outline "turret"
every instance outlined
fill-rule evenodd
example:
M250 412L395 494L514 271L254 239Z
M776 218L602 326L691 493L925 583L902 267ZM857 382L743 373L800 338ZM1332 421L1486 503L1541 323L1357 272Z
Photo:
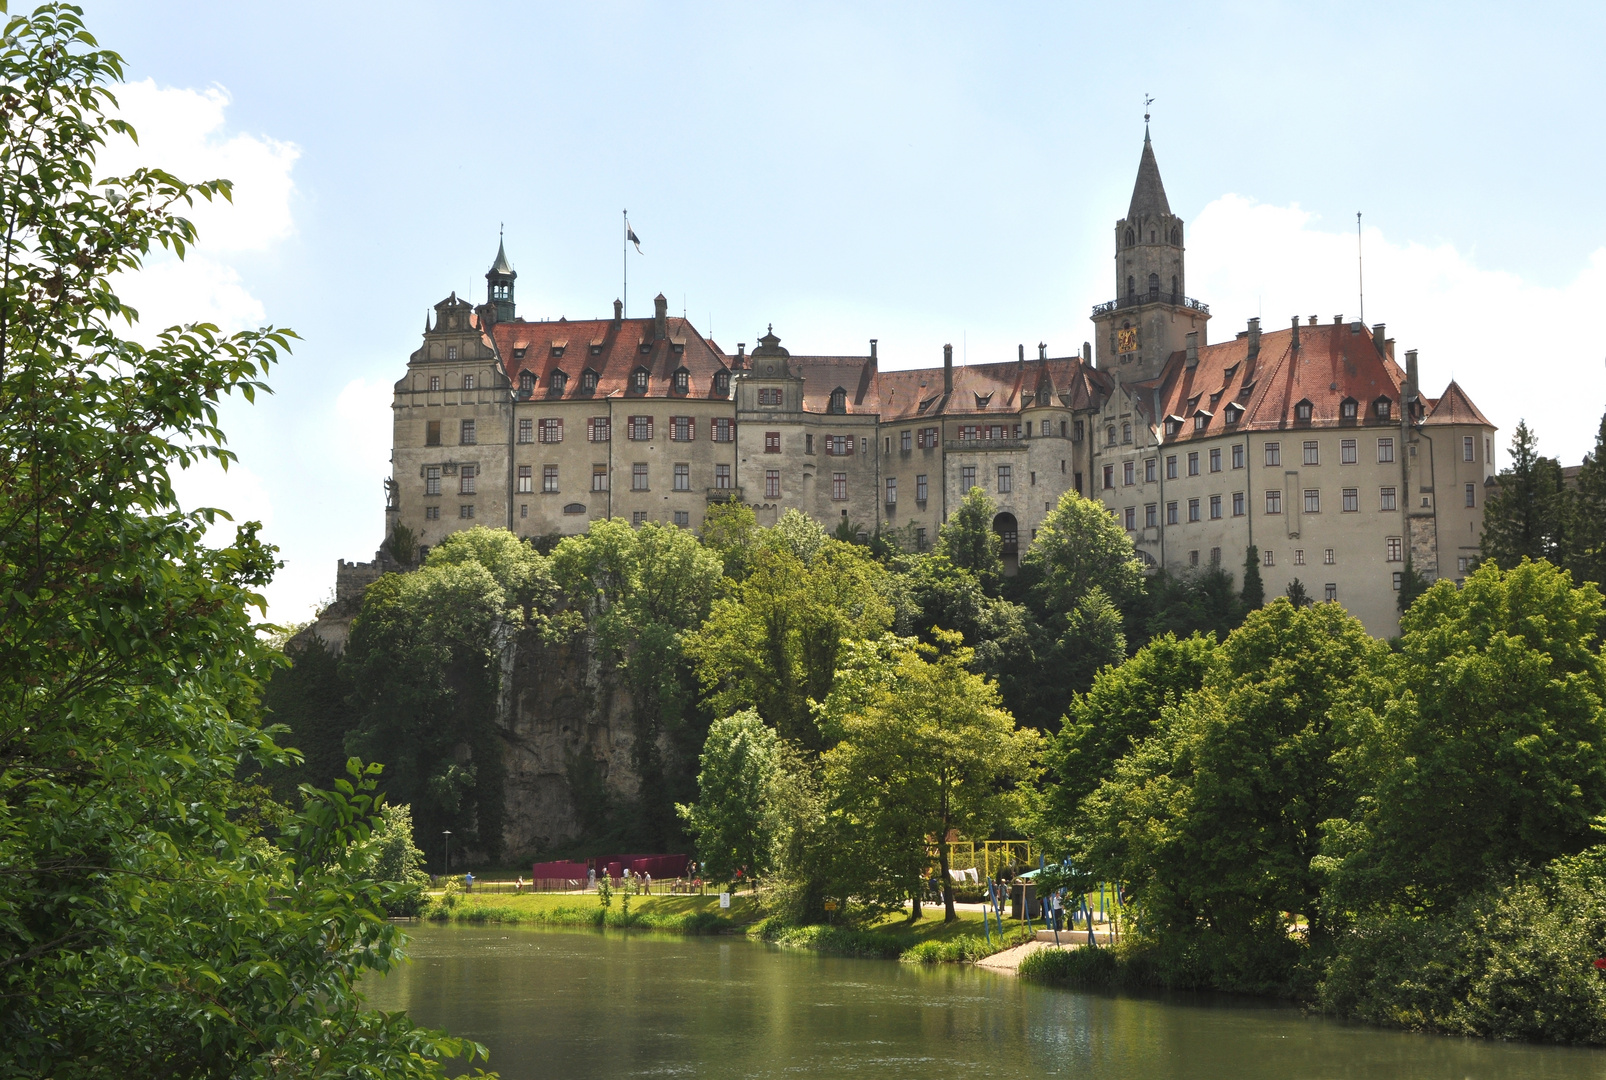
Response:
M485 276L487 281L487 305L492 311L497 322L513 321L515 315L514 284L517 275L505 254L505 248L499 236L499 245L495 262Z

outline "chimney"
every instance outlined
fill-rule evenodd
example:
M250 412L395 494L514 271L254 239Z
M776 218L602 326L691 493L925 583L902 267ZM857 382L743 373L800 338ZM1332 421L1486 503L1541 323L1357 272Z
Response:
M1018 344L1018 363L1024 363L1024 344Z
M953 353L951 344L945 344L944 349L944 395L951 395L953 387Z
M1373 342L1380 356L1386 356L1385 334L1386 326L1382 323L1378 323L1373 326L1372 331Z
M1315 315L1310 315L1308 318L1308 325L1313 326L1317 324L1318 317Z
M1038 360L1046 360L1046 356L1047 348L1046 343L1042 343L1040 342L1038 346Z
M666 324L667 314L667 300L661 293L655 298L654 305L655 311L654 324L654 332L655 340L663 340L667 335L667 328Z
M621 300L617 299L613 302L614 311L613 322L613 328L616 330L620 328L622 324L622 317L623 305Z
M1292 331L1291 348L1292 352L1297 353L1300 347L1300 325L1298 315L1292 318Z
M1253 317L1248 320L1247 338L1248 342L1248 359L1257 359L1260 346L1260 321L1258 317ZM1194 339L1194 346L1190 351L1190 357L1192 364L1197 362L1196 331L1191 335Z
M877 351L878 339L870 339L869 343L870 347L869 357L873 364L877 359Z
M1415 401L1419 397L1418 378L1417 350L1413 349L1406 352L1406 384L1405 395L1407 399L1407 406L1401 412L1406 412L1408 408L1408 403Z
M1090 365L1093 363L1093 350L1090 342L1084 341L1082 348L1082 354L1084 362Z
M738 369L745 368L746 359L745 350L745 343L738 343L738 352L734 366Z
M1196 368L1198 361L1198 331L1190 331L1186 336L1186 368L1191 369ZM1254 327L1257 320L1251 320L1251 326L1255 328L1256 334L1258 334L1258 327ZM1258 349L1258 339L1254 348ZM1255 355L1252 351L1251 356Z
M1336 326L1340 326L1344 322L1342 314L1336 314L1333 319L1333 324Z

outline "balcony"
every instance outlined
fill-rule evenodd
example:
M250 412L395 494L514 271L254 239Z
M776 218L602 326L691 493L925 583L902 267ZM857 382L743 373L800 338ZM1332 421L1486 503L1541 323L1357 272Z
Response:
M723 488L711 487L706 489L706 498L709 503L723 503L733 498L739 502L743 502L743 489L739 487L727 487Z
M999 439L985 439L945 440L943 445L946 452L979 452L1002 451L1019 451L1026 448L1028 440L1011 438Z
M1195 310L1208 315L1210 310L1207 304L1179 293L1165 293L1154 291L1119 298L1095 306L1092 313L1095 317L1122 309L1130 308L1150 303L1166 303Z

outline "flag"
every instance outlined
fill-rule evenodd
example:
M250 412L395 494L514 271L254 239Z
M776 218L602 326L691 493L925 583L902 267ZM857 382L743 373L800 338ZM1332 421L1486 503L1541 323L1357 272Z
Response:
M642 253L640 247L640 242L638 238L631 228L627 218L626 222L627 232L627 238L629 242L635 245L638 253Z

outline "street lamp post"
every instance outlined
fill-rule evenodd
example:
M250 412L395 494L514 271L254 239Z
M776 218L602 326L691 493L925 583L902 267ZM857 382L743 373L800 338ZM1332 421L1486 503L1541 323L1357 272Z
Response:
M443 835L445 839L445 874L450 877L450 836L452 835L450 830L443 830Z

